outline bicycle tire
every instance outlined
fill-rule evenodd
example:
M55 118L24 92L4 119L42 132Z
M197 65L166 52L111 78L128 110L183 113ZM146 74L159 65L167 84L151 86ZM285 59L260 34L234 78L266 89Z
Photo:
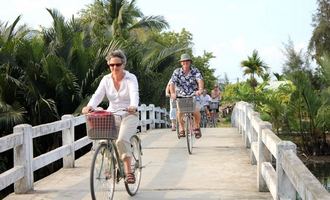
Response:
M186 133L187 145L188 153L191 154L192 154L193 148L193 121L191 117L187 116L186 117L186 122L185 120L186 129Z
M112 200L114 195L115 187L115 179L116 181L115 172L115 161L111 146L111 145L105 143L101 143L96 149L94 153L91 166L90 177L90 182L91 196L93 200L99 199L103 199Z
M141 143L139 138L137 138L139 137L135 135L131 137L131 147L132 151L131 166L132 174L133 172L136 180L134 184L127 184L129 183L125 182L125 187L127 192L130 196L134 196L138 191L140 184L142 172L142 156Z
M205 128L206 126L206 116L204 111L200 112L201 114L201 121L200 126L201 128Z
M179 130L179 120L180 119L176 118L176 131L178 139L180 139Z

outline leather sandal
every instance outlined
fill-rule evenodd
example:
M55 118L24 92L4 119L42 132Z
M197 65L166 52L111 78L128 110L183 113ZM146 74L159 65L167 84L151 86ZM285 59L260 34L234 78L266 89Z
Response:
M185 131L183 130L179 132L179 137L185 137Z
M135 181L135 177L134 173L128 173L125 178L125 182L129 184L134 184L136 180Z
M200 128L196 128L192 131L194 131L195 137L197 139L201 138L202 135L201 132Z

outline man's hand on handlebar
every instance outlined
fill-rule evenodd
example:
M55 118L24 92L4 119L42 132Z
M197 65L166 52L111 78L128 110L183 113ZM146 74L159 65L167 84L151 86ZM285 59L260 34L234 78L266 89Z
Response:
M195 94L197 96L198 96L202 95L203 91L203 89L200 89L196 91Z

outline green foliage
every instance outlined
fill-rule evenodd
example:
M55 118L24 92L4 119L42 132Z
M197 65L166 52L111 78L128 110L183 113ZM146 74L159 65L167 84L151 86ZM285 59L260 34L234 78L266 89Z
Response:
M243 67L244 72L243 70L244 75L250 75L250 79L254 81L255 75L260 76L264 75L265 72L268 68L267 64L262 61L261 58L260 58L257 50L254 50L252 54L252 56L248 56L248 59L246 60L241 61L241 67Z
M283 123L288 115L288 107L290 103L291 99L291 95L295 90L295 86L290 81L286 81L281 84L276 88L268 88L267 86L259 88L257 91L258 101L258 105L257 109L260 110L263 116L268 116L269 120L273 125L273 127L277 132L279 135L279 130L283 128Z
M204 88L205 88L210 92L213 88L214 85L217 81L216 77L214 75L215 69L210 67L209 61L210 63L210 59L214 58L213 54L212 53L204 52L203 56L194 57L193 60L193 65L198 68L201 72L203 76L204 80Z
M310 40L309 47L309 51L313 53L313 56L319 64L322 56L326 53L330 53L330 14L329 16L330 10L330 1L328 0L317 0L318 7L316 12L313 16L313 24L312 24L314 28L311 39Z
M253 95L253 90L250 86L250 85L245 82L239 82L241 83L229 84L226 86L222 95L223 99L223 102L228 103L234 103L238 101L241 101L252 102L254 98Z

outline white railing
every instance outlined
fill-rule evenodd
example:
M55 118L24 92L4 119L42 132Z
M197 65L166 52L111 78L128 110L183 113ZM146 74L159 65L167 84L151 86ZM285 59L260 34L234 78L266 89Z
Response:
M281 199L296 199L296 191L299 195L303 200L330 199L330 194L321 184L296 155L296 145L289 141L282 141L278 136L273 133L271 123L260 120L259 113L253 111L252 106L245 102L238 102L235 106L231 117L232 125L238 128L246 147L251 149L250 154L251 164L257 164L257 186L260 191L270 191L274 199L278 200ZM272 157L276 158L276 168L274 169L272 165Z
M61 120L50 123L32 127L31 125L27 124L18 125L14 127L13 134L0 138L0 153L8 150L13 149L14 153L14 167L0 174L0 191L6 187L14 183L14 190L16 194L25 193L33 189L34 179L33 172L55 161L63 158L63 168L71 168L75 166L75 151L93 142L86 136L74 142L74 127L86 123L86 120L84 116L75 117L72 115L64 115ZM142 132L146 131L148 128L151 129L164 127L168 127L167 116L168 114L165 108L162 109L151 104L148 106L142 104L138 109L140 116L140 120L139 125ZM33 157L33 139L42 136L55 133L61 131L62 131L62 146L37 157Z

